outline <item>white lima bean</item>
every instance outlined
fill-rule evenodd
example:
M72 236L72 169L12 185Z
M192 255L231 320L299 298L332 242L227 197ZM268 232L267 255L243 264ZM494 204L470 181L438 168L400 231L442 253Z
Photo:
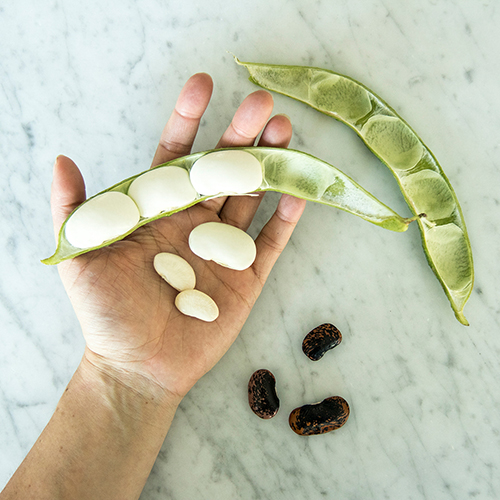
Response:
M175 289L180 292L187 290L195 289L196 281L195 272L189 263L179 255L163 252L156 255L153 262L155 269L160 276Z
M219 314L219 309L213 299L206 294L198 290L192 289L194 290L186 290L181 292L176 296L175 305L182 314L196 318L207 322L211 322L216 320Z
M263 178L262 167L257 158L251 154L245 151L231 150L223 150L206 154L196 161L190 171L190 178L195 190L202 195L216 196L222 193L231 194L241 194L250 193L256 190L261 186Z
M173 166L154 168L153 169L136 178L131 184L128 191L128 195L134 200L139 208L142 217L152 217L166 211L171 211L188 205L197 199L198 194L191 184L188 173L184 168Z
M134 228L140 219L139 209L133 200L123 192L109 191L88 200L77 209L69 218L65 226L65 235L68 242L76 248L90 248L100 245L104 242L118 237Z
M211 260L222 266L236 270L242 270L246 269L252 265L256 256L256 247L252 238L246 233L240 229L230 225L218 222L208 222L197 226L190 233L188 242L191 249L196 255L206 260Z

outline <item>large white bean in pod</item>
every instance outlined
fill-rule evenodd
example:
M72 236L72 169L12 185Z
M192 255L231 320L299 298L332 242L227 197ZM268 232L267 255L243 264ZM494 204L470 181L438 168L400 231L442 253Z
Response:
M190 233L188 242L193 253L206 260L211 260L223 266L236 270L244 270L251 266L255 259L256 255L256 247L252 238L242 230L227 224L216 222L208 222L195 227Z
M85 203L72 214L65 225L65 232L66 238L71 245L77 248L89 248L100 245L105 241L118 237L132 229L140 221L140 214L137 206L133 200L124 193L113 191L108 191L89 200Z
M190 179L196 191L203 195L216 195L222 193L233 194L238 194L251 193L260 187L263 179L262 168L260 162L251 154L245 151L239 150L224 150L209 153L203 156L195 162L190 171Z
M128 191L128 195L135 201L139 208L142 217L152 217L166 211L174 210L185 206L194 201L199 196L190 181L188 172L180 167L168 166L166 167L159 167L146 172L135 179L131 184Z
M219 316L219 310L213 299L206 294L198 290L186 290L181 292L176 296L175 303L178 310L185 315L193 317L208 322L214 321Z
M179 255L163 252L156 255L153 262L154 268L161 277L174 288L179 291L194 289L196 282L195 272L189 263Z

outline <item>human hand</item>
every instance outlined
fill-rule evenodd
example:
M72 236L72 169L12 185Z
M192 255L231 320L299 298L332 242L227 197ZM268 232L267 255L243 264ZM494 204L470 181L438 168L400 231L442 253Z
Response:
M145 225L123 240L59 264L59 272L82 327L87 345L83 359L65 390L53 415L41 435L0 496L4 499L25 498L101 498L133 500L138 498L168 431L178 405L193 384L215 364L234 341L261 291L271 268L286 244L303 210L305 201L283 195L277 209L256 240L257 256L252 267L244 271L235 271L198 258L188 248L188 235L195 226L205 221L223 221L247 230L262 198L256 197L235 197L211 200ZM212 81L207 74L193 75L182 90L175 109L164 130L152 166L189 153L212 90ZM251 146L262 129L260 145L286 147L291 137L291 125L287 118L277 115L266 124L272 110L272 97L261 90L246 97L217 146ZM162 250L179 254L191 263L197 275L197 288L211 296L219 306L220 314L215 322L207 323L181 314L174 306L175 291L153 269L153 257ZM60 156L55 163L51 202L56 235L67 215L85 200L85 187L80 171L69 158Z
M213 367L235 340L259 295L274 264L284 248L305 207L305 201L286 195L282 196L275 212L256 239L257 256L253 265L245 271L235 271L198 258L188 248L188 235L192 229L203 222L221 221L247 230L262 199L262 193L256 196L219 198L203 202L179 213L155 221L138 229L124 240L59 264L60 275L81 325L87 346L84 359L100 370L113 372L114 377L126 376L127 384L132 384L136 375L154 386L180 398L208 371ZM152 167L190 153L201 119L212 94L212 79L202 72L190 78L182 90L174 110L162 134ZM291 139L291 124L286 117L278 115L269 120L273 105L271 95L264 91L257 91L246 98L236 112L231 123L216 147L252 146L262 130L259 146L286 147ZM216 321L208 323L183 315L173 306L176 293L153 269L153 258L159 251L179 254L193 266L197 279L196 288L211 296L219 306L220 314ZM60 156L55 163L51 203L56 236L65 218L86 198L83 179L76 165L68 158Z

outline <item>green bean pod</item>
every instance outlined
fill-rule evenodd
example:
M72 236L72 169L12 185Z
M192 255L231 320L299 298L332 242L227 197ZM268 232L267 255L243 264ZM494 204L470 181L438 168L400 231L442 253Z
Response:
M71 213L62 225L58 238L58 243L55 253L49 258L42 260L43 264L53 265L96 249L104 247L122 239L140 227L157 219L168 216L208 199L235 194L231 192L221 192L216 195L202 195L198 193L190 203L169 211L163 211L152 216L139 218L138 222L121 234L95 245L83 249L70 243L66 233L68 223L75 214L97 197L105 193L116 192L128 195L132 182L153 170L170 166L179 167L190 173L196 162L207 155L224 151L245 151L257 159L262 171L262 183L254 192L273 191L290 194L297 197L338 208L358 216L370 222L386 229L398 232L404 232L413 219L402 218L339 170L325 162L305 153L288 149L259 147L248 147L246 148L230 148L201 152L178 158L124 180L88 199ZM239 165L233 165L236 170Z
M346 76L325 69L299 66L287 66L240 62L237 58L236 62L248 70L252 82L268 90L274 91L302 102L344 123L354 130L372 152L391 170L398 183L407 203L414 214L426 214L418 220L425 253L429 264L444 289L458 320L464 325L468 325L463 309L472 291L474 278L472 251L461 209L453 188L433 154L403 119L384 101L364 85Z

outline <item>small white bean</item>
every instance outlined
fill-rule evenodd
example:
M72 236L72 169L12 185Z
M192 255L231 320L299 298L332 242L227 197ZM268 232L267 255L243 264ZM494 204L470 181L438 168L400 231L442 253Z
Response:
M65 236L69 243L76 248L90 248L100 245L105 241L118 237L129 231L139 222L140 214L137 206L131 198L123 193L115 191L108 191L89 200L85 203L72 214L65 225Z
M189 263L179 255L163 252L156 255L153 262L155 269L160 276L175 289L181 292L185 290L194 289L196 282L195 272Z
M194 201L198 196L190 181L188 172L180 167L168 166L153 169L137 177L131 184L128 191L128 195L137 203L142 217L152 217L161 213L183 207Z
M198 290L192 289L194 290L186 290L181 292L176 296L175 303L176 307L182 314L193 317L208 322L214 321L219 316L219 310L215 302L206 294Z
M223 150L209 153L203 156L195 162L190 172L190 179L195 189L202 195L216 195L221 193L238 194L251 193L261 186L263 178L262 168L260 163L255 156L245 151L237 150Z
M255 259L256 255L256 247L252 238L242 230L227 224L215 222L208 222L198 226L191 231L188 242L191 249L196 255L206 260L211 260L223 266L236 270L244 270L251 266Z

